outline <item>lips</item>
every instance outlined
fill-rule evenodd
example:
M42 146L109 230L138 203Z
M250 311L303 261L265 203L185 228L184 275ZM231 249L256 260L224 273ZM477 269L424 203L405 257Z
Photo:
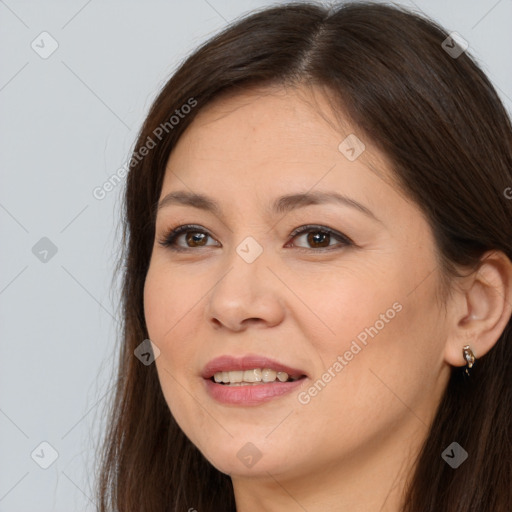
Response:
M225 355L212 360L206 365L201 373L205 391L212 399L224 406L244 407L261 405L287 395L300 389L308 380L307 374L301 369L284 364L271 358L251 354L241 357L237 357ZM277 375L278 380L274 381L267 379L249 378L250 384L245 379L245 374L249 374L251 370L258 370L253 373L265 373L267 377L271 374ZM228 373L230 381L236 371L238 379L229 384L225 384L224 376ZM240 383L240 375L243 371L245 381ZM219 382L219 375L223 375L223 382ZM217 379L212 378L217 373Z
M284 364L272 359L266 357L255 355L248 355L241 357L237 357L225 355L211 360L204 368L200 375L205 379L210 379L218 372L241 371L250 370L258 368L262 369L266 368L274 370L277 372L286 372L292 378L296 379L307 375L305 371Z

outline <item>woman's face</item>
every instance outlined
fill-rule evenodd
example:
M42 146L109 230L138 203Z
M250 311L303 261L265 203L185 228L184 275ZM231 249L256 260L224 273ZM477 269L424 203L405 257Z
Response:
M402 196L390 182L391 171L369 140L355 141L349 134L363 135L355 129L338 130L324 95L317 89L251 91L214 102L203 109L180 139L168 161L156 223L156 236L144 292L145 317L150 338L161 351L155 363L165 399L180 428L214 466L234 478L272 475L284 478L323 473L337 474L357 464L369 464L373 457L386 458L390 465L424 438L450 373L443 352L448 327L437 295L440 279L431 230L417 206ZM171 228L192 224L168 246L161 245ZM194 193L206 197L207 201L185 199ZM308 224L313 226L296 235L294 231ZM366 166L371 160L378 172ZM167 195L180 192L173 201Z

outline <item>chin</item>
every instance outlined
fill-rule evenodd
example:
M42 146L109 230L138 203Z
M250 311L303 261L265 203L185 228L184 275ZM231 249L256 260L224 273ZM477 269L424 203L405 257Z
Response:
M268 477L268 473L275 475L285 473L295 468L300 461L291 459L290 455L297 452L297 448L291 447L287 448L281 441L271 442L262 435L261 437L244 434L243 436L231 438L227 441L219 440L209 446L201 445L202 449L198 447L207 460L218 470L231 476L259 476Z

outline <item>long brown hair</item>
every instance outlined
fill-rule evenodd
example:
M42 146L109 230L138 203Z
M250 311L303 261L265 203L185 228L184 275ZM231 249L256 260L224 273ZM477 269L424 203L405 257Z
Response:
M493 86L467 51L457 57L442 46L449 33L433 21L398 7L357 1L331 7L301 2L263 9L236 21L189 56L165 85L152 106L136 142L127 179L124 201L123 249L118 268L123 277L122 300L123 324L116 389L108 409L108 427L99 456L98 502L100 511L186 511L192 508L202 512L235 511L235 501L230 477L219 472L207 461L176 424L163 397L154 364L145 367L134 355L134 349L148 337L143 308L143 288L154 242L155 210L169 156L181 135L202 108L221 93L241 91L250 86L271 84L318 85L332 91L342 114L389 159L401 188L421 207L435 235L441 270L446 279L456 274L455 264L475 268L484 252L496 248L512 259L512 203L503 192L512 186L512 129L510 119ZM511 512L512 503L512 330L510 319L498 342L474 367L470 381L464 379L459 368L455 367L417 462L410 486L404 490L403 512ZM470 454L470 459L454 471L441 457L443 450L455 440Z

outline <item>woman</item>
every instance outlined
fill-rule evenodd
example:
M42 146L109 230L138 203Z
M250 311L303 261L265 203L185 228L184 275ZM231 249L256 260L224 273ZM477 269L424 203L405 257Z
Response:
M431 21L397 8L369 3L352 3L330 8L300 2L266 9L238 21L202 46L182 64L155 101L139 134L127 178L123 302L125 318L118 382L104 449L98 493L102 511L264 511L505 512L512 508L512 333L512 201L512 141L510 120L493 87L459 41Z

